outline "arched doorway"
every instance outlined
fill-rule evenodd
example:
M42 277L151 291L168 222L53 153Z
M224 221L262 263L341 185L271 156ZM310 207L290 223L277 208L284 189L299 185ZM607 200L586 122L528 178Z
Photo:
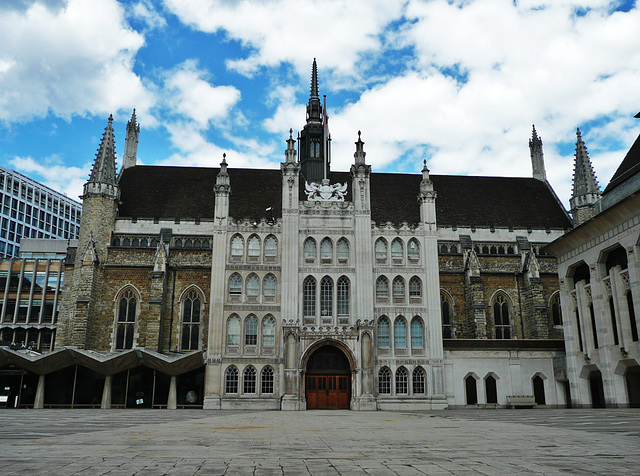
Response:
M351 382L351 371L348 358L339 348L332 345L324 345L313 352L309 357L306 370L305 386L307 409L349 409Z

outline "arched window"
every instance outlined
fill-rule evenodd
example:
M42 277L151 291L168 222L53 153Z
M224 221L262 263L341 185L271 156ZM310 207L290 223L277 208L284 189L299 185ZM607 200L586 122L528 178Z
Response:
M375 246L375 250L376 260L380 262L386 262L387 260L387 243L384 239L380 238L376 241Z
M337 284L337 312L338 316L348 316L350 311L349 307L350 299L350 284L349 279L343 276L338 279Z
M316 317L316 279L312 276L308 276L303 283L303 315L306 317Z
M249 366L244 369L243 375L243 394L256 394L256 371L253 366Z
M633 301L633 297L630 288L626 293L626 297L629 315L630 325L632 337L632 341L637 342L639 339L638 329L637 324L635 311Z
M247 244L248 254L249 257L259 257L261 253L260 239L256 235L252 235L249 239Z
M395 348L406 348L406 321L401 317L397 317L394 323L394 342Z
M389 329L390 331L389 321L390 320L383 316L378 320L378 347L389 347Z
M232 238L231 243L231 256L234 257L239 258L237 257L242 257L244 253L244 243L242 238L240 235L236 235Z
M336 248L337 257L338 261L343 263L348 261L349 257L349 243L344 237L338 240Z
M383 316L378 321L378 347L382 347L387 348L390 346L390 324L388 319Z
M234 365L228 367L225 373L225 393L230 394L238 394L238 370Z
M422 294L422 284L420 278L416 276L415 276L410 279L409 284L409 296L412 298L421 298Z
M306 262L314 262L316 258L317 254L317 248L315 240L311 238L307 238L304 243L303 250L304 258Z
M498 294L495 299L493 304L494 316L495 338L498 339L511 339L511 331L509 307L506 297L502 294Z
M498 404L497 389L497 383L495 378L491 374L485 378L485 382L486 402L489 404Z
M227 346L236 346L240 345L241 326L240 319L237 315L233 315L229 317L227 324Z
M264 316L262 327L262 347L270 347L275 345L275 329L276 323L274 317L270 315Z
M396 372L396 394L408 394L408 375L407 371L405 367L400 367Z
M556 293L551 299L551 311L553 323L554 326L562 326L562 318L561 305L560 300L559 293Z
M245 319L245 337L244 341L245 345L257 345L258 327L258 321L256 317L251 315Z
M457 245L452 245L450 246L450 250L449 252L453 254L457 254L458 252L458 250Z
M616 315L615 308L612 296L609 296L608 301L610 317L611 317L612 331L614 345L619 345L619 339L617 327L617 320Z
M320 257L323 262L330 262L333 257L333 246L331 241L328 237L322 240L320 247Z
M261 375L261 394L274 394L274 371L269 365L263 368Z
M272 274L267 274L263 281L263 293L265 297L274 297L276 294L276 277Z
M229 294L232 295L240 295L242 292L242 279L240 275L241 274L235 273L233 274L232 274L229 280Z
M116 350L124 350L133 348L135 327L137 302L134 293L131 289L127 289L121 296L119 300L116 330Z
M418 261L420 257L420 246L418 241L414 238L409 241L407 250L408 254L408 259L412 261Z
M420 367L416 367L413 372L412 378L413 390L413 394L426 394L426 387L425 383L426 381L424 368Z
M322 278L320 285L320 308L321 316L332 316L333 294L333 283L331 279L327 276Z
M389 282L385 276L380 276L376 281L376 300L380 301L384 301L388 300L389 296Z
M259 290L260 288L258 275L252 274L248 276L246 284L246 290L247 296L251 296L254 297L259 295Z
M391 373L389 369L384 366L379 372L378 379L378 383L379 387L378 388L379 394L385 394L387 395L391 393Z
M401 276L397 276L393 281L393 298L396 302L400 301L404 301L405 297L405 281Z
M417 316L412 319L411 324L411 344L412 348L423 348L423 323L421 319Z
M395 263L403 261L404 255L404 251L403 242L397 238L393 240L391 247L391 254L392 258Z
M199 347L199 334L200 320L201 300L199 294L195 291L190 291L184 301L183 308L182 322L181 339L181 350L197 350Z
M443 338L452 339L454 336L452 321L452 307L450 302L446 294L441 293L441 312L442 328Z
M264 254L265 258L272 258L277 256L277 239L273 236L268 236L264 242Z

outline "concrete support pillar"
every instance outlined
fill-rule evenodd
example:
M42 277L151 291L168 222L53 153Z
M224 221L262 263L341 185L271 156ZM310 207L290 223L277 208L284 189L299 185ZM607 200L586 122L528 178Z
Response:
M34 409L40 409L44 408L45 383L45 375L39 375L39 376L34 403Z
M102 409L111 409L112 385L112 381L113 375L107 375L104 382L101 406Z
M172 410L177 409L177 378L174 374L171 377L168 398L167 409Z

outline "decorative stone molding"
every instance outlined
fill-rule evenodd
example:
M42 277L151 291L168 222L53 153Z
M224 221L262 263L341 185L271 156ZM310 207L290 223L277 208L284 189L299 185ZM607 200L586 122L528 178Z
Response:
M624 286L624 290L626 291L630 289L630 281L628 269L620 273L620 276Z
M610 276L608 276L602 279L606 295L609 296L612 294L612 290ZM586 290L586 285L585 288Z

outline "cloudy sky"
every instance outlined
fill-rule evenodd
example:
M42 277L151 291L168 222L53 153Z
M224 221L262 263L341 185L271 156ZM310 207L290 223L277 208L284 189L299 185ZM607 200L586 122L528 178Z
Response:
M533 123L543 140L548 179L566 205L570 194L576 127L580 127L601 185L606 184L640 131L640 120L632 118L640 109L640 12L634 0L395 0L243 0L7 0L0 2L0 163L75 197L80 194L109 114L113 113L119 163L124 149L125 124L135 106L141 126L138 163L205 166L218 166L224 151L231 167L277 167L282 160L289 127L297 132L304 124L311 65L317 57L321 95L326 93L333 144L333 169L346 171L353 160L354 142L361 129L368 161L375 171L418 173L425 158L433 174L531 176L528 141Z

